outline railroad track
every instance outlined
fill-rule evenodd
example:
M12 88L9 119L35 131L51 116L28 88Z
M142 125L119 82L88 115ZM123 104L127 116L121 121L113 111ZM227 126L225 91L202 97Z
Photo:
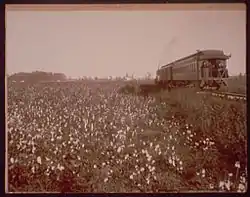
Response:
M197 92L197 94L210 94L210 95L215 97L219 97L223 99L231 100L242 101L246 102L247 98L246 100L246 95L244 94L240 94L227 92L213 91L199 91L201 92Z

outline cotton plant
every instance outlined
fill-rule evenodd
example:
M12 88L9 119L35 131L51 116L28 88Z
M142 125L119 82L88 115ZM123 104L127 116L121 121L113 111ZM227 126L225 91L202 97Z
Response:
M81 174L77 172L77 168L84 169L83 173L92 172L94 177L103 169L108 168L107 175L100 177L99 181L107 186L112 183L114 176L118 181L120 177L117 169L122 168L126 169L125 175L130 180L131 186L137 186L148 190L160 176L161 173L158 164L157 158L161 158L165 162L180 173L185 172L186 161L181 159L181 153L178 149L180 135L185 136L187 140L194 146L198 148L200 146L209 147L215 145L212 140L202 139L197 142L193 140L196 134L192 129L192 125L185 125L186 130L179 130L180 124L176 120L164 121L157 117L154 97L150 98L134 97L130 95L125 96L117 95L113 89L109 95L109 88L105 87L98 89L88 87L86 84L77 86L73 86L63 85L58 88L45 87L46 93L43 93L40 88L32 90L35 98L38 94L43 99L39 101L33 100L27 109L25 104L20 110L19 103L16 104L17 108L13 116L22 118L22 122L11 122L19 128L18 137L13 138L8 142L11 146L15 145L15 150L20 151L30 150L30 153L22 157L12 154L8 163L13 166L19 164L21 160L28 158L26 163L30 168L30 173L36 173L39 168L45 168L45 176L49 177L51 172L62 174L66 172L65 168L72 167L72 173L81 180ZM147 141L141 140L134 140L139 137L139 133L143 133L146 129L140 127L158 128L166 134L160 139L152 138ZM208 174L205 168L205 174L202 169L198 175L205 180ZM9 134L14 135L16 132L12 124ZM25 117L33 117L29 124L25 122ZM239 177L240 183L239 190L243 188L243 179ZM74 157L66 162L66 153ZM44 147L46 153L40 150L43 146L37 142L47 144ZM24 93L29 100L29 94ZM167 102L163 104L167 109ZM234 172L232 179L238 172ZM52 103L52 98L57 100ZM189 144L185 142L188 149ZM143 123L139 127L138 123ZM56 93L51 94L52 90ZM97 84L96 87L102 87ZM66 90L65 87L71 87ZM216 186L210 185L211 188ZM112 115L113 119L109 119ZM227 183L225 180L225 188ZM205 151L210 151L205 148ZM88 160L85 158L92 158Z

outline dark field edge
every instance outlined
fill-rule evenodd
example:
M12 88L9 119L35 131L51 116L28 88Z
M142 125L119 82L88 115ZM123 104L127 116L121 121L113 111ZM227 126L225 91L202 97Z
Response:
M245 3L249 0L6 0L5 3L8 4L124 4L128 3L132 4L137 3L142 4L151 4L174 3Z
M138 3L142 3L146 4L153 3L216 3L246 3L249 7L249 1L239 0L232 0L228 1L224 0L204 0L200 1L196 0L118 0L120 1L114 0L6 0L5 3L10 4L70 4L79 4L77 3L86 4L103 4L101 3L110 4L115 4ZM2 98L1 107L2 110L1 115L1 129L2 133L0 145L2 146L1 151L0 167L3 180L2 178L1 190L4 197L5 189L5 167L7 167L5 164L5 138L7 134L5 124L5 102L8 102L5 98L5 9L4 4L1 4L1 41L2 50L1 51L1 72L0 70L1 82L0 86L1 88L1 100ZM36 194L37 193L29 194L20 193L10 194L12 193L7 194L5 193L6 196L21 196L25 195L30 196L34 195L35 196L83 196L90 197L101 196L105 197L114 196L124 196L128 197L137 196L141 196L145 197L149 196L153 197L162 196L226 196L249 196L249 191L243 194L235 193L165 193L159 194L133 193L107 194L95 193L97 194L89 193L81 194L71 193L65 194L61 193L61 194L52 193ZM247 75L247 87L249 82L248 72L250 72L250 68L247 66L250 65L250 55L248 55L249 49L249 39L245 39L247 40L246 47L247 53L246 57L247 57L246 61L247 69L246 67ZM246 35L250 35L248 19L250 14L247 8L247 22ZM250 129L250 123L248 120L248 125ZM247 88L247 95L249 92Z
M1 90L0 95L1 102L0 103L1 116L0 131L1 131L0 144L1 148L0 149L1 153L0 164L0 169L2 176L1 193L5 191L5 145L5 138L6 134L5 129L5 8L3 4L0 5L1 9L1 14L0 19L1 17L2 22L0 22L1 27L0 28L1 34L0 38L1 46L1 51L0 62L1 60L0 67L0 74L1 78L0 89Z
M250 35L250 29L249 24L250 24L249 20L250 16L249 7L250 4L248 0L246 4L247 5L246 20L246 65L247 85L247 91L246 89L247 97L247 132L247 145L248 151L247 149L248 155L248 161L249 159L249 153L250 155L249 146L249 134L250 122L248 118L249 118L248 114L250 113L248 101L249 97L249 92L250 94L248 87L250 83L249 79L250 69L249 67L250 63L250 54L249 56L250 48L250 40L247 35ZM249 160L247 163L247 173L249 176ZM249 185L248 183L248 188L247 193L249 197Z

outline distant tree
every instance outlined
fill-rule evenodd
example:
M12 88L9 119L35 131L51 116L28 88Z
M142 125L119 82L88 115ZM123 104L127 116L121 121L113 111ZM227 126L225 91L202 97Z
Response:
M12 81L20 82L22 81L28 83L35 83L47 81L53 81L62 80L66 80L66 76L64 74L60 73L56 73L40 71L36 71L29 73L19 72L21 73L16 73L10 76L9 75L9 80Z
M132 74L131 78L134 79L134 74Z
M52 76L53 81L54 80L58 80L65 81L67 78L65 74L61 73L54 73Z
M147 79L151 79L152 75L150 72L147 72L146 76L144 77Z

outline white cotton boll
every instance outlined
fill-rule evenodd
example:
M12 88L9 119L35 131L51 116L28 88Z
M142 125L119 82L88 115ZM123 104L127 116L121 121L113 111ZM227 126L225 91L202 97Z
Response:
M133 179L133 175L130 175L129 179L130 177L131 181Z
M32 173L35 173L35 168L34 165L31 169Z
M11 156L10 161L13 165L14 161L14 160Z
M105 184L108 180L108 178L105 178L104 180Z
M146 159L150 162L152 158L152 156L150 156Z
M236 161L235 166L236 168L240 168L240 162L238 161Z
M244 184L240 183L238 186L238 188L237 192L245 192L246 190L246 188Z
M210 189L214 189L214 185L211 183L210 182L209 187Z
M231 182L229 180L224 184L228 191L229 189L230 191L231 183Z
M32 146L32 148L31 152L34 154L36 150L36 147Z
M118 146L117 153L120 153L122 149L123 148L119 147Z
M62 136L56 136L58 137L55 139L60 140L62 139Z
M37 163L42 164L41 157L39 155L37 158Z
M126 161L128 159L129 155L127 153L124 158Z
M242 183L246 183L246 178L242 176L240 178L240 182Z
M60 166L60 169L59 170L61 171L65 169L64 166Z
M205 175L205 169L202 169L202 176L204 179Z
M94 164L94 166L92 167L96 168L98 167Z

